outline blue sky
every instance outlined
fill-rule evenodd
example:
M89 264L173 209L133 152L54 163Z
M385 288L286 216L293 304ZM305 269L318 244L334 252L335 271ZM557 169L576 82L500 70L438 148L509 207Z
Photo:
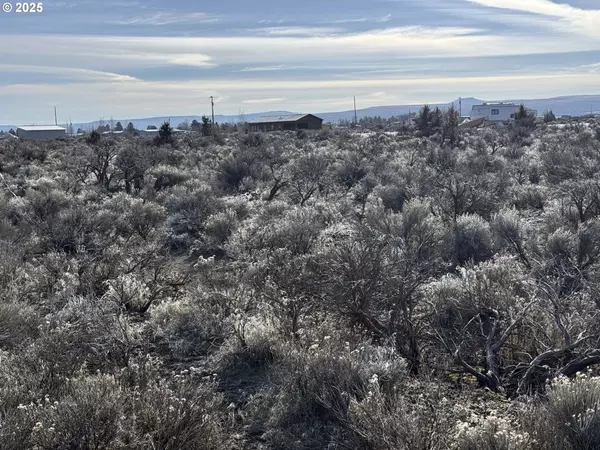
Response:
M42 13L0 13L0 123L20 124L53 122L53 104L59 108L60 120L86 121L99 119L202 114L209 111L209 95L215 96L217 113L232 114L283 109L302 112L320 112L350 109L355 95L359 107L451 101L459 96L487 99L528 98L600 93L600 2L596 0L463 0L342 0L290 2L225 0L210 2L183 0L157 1L110 0L106 2L45 0Z

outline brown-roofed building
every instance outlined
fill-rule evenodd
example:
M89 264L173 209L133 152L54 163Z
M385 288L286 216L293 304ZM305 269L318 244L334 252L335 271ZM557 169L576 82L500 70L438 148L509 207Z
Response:
M307 129L312 130L318 130L322 128L323 119L320 118L311 114L294 114L296 115L278 116L264 117L254 120L248 122L252 131L268 131L291 130Z

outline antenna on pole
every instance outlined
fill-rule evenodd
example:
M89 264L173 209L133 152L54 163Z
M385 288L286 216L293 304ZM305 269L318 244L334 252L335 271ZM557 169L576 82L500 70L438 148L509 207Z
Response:
M354 97L354 124L357 125L357 116L356 101L356 97Z
M58 125L57 118L57 110L55 105L54 107L55 123L56 127Z
M212 96L210 97L211 101L212 117L212 124L214 127L215 122L214 115L214 97Z

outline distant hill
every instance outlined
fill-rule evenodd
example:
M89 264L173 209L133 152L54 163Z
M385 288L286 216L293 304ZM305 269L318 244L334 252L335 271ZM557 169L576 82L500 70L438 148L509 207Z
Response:
M501 101L519 104L523 103L529 108L537 110L540 115L550 109L557 115L571 115L576 116L589 114L591 110L597 113L600 109L600 95L581 95L579 96L567 96L542 99L525 99L491 100L486 101ZM418 103L412 105L376 106L357 110L358 119L369 116L380 116L384 118L406 114L418 111L423 105ZM161 116L163 117L114 119L113 123L121 122L124 127L131 121L137 129L146 129L148 125L160 126L165 120L169 120L174 127L187 120L190 124L193 120L201 121L201 116ZM341 120L352 120L354 116L354 110L336 112L325 112L303 111L315 114L324 119L325 122L336 123ZM267 111L262 113L244 114L245 121L265 116L285 115L299 113L292 111ZM480 104L485 100L469 97L462 99L462 115L467 116L469 115L473 105ZM218 123L237 123L240 119L240 115L216 115L214 120ZM83 123L73 123L74 130L78 129L89 130L96 128L100 125L100 121ZM445 110L452 104L459 110L459 100L455 99L452 103L431 104ZM7 131L12 128L16 130L16 125L0 125L0 130ZM105 120L104 124L110 122Z
M502 101L506 103L524 104L528 108L536 110L540 116L547 110L552 110L557 116L568 115L576 116L589 114L591 108L594 112L600 110L600 95L589 95L585 96L569 96L544 99L520 99L498 100L484 100L470 97L466 98L462 98L462 116L469 116L473 105L481 104L485 101ZM411 105L383 106L371 107L357 110L357 114L358 118L370 116L379 116L385 118L406 114L417 111L424 105L418 104ZM318 116L323 118L325 122L330 122L334 123L340 120L352 120L354 117L354 110L338 112L317 113ZM433 107L437 106L441 109L447 109L453 104L458 111L459 107L459 98L452 102L436 104L429 104Z
M377 106L357 110L357 118L379 116L383 118L387 118L395 116L405 115L410 113L419 111L424 104L415 104L411 105ZM319 117L323 118L325 122L330 122L334 123L340 120L354 120L354 110L325 113L316 113ZM472 98L464 98L462 101L462 115L469 115L473 105L483 103L483 100ZM442 109L447 109L453 103L458 111L460 101L458 99L451 103L429 104L433 107L437 106Z

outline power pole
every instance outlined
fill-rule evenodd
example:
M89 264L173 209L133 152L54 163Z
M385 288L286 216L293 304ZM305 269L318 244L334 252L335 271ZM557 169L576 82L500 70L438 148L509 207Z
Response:
M214 100L213 96L210 97L211 101L212 117L212 124L214 127L215 122L214 115Z
M357 124L357 116L356 101L356 97L354 97L354 121L355 127Z
M56 106L54 106L55 123L56 127L58 125L57 118L57 113Z

